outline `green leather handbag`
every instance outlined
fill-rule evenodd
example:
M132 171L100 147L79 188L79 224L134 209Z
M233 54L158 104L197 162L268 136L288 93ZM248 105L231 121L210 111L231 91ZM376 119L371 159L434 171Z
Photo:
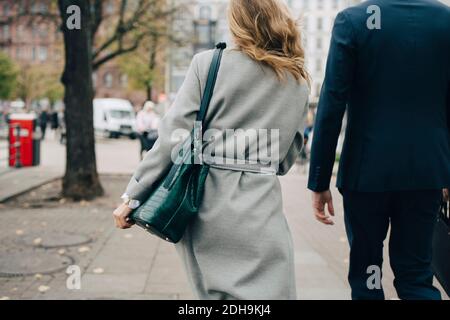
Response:
M205 89L202 99L200 109L198 113L194 130L186 141L170 171L144 203L130 215L130 220L147 231L169 242L176 243L181 240L189 224L198 214L203 197L205 181L209 172L209 166L198 161L203 150L203 136L202 131L205 124L205 118L212 98L223 51L226 47L226 43L219 43L216 48L211 64Z

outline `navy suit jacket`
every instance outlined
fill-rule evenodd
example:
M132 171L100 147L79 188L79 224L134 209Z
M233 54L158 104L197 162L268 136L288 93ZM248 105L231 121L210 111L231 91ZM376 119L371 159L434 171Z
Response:
M378 192L437 189L450 186L450 7L434 0L371 0L340 12L335 21L324 83L318 107L313 141L308 188L317 192L328 191L335 161L337 143L345 112L348 117L345 140L341 157L337 186L344 190L364 192ZM381 29L368 29L366 20L373 14L366 11L371 4L381 8Z

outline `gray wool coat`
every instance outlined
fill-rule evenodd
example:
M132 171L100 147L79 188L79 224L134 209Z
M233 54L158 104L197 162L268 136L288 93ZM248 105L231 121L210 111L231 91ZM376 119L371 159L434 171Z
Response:
M217 139L211 144L216 148L210 162L212 166L206 182L204 200L198 217L191 224L181 242L176 245L193 289L200 299L275 299L296 299L293 247L290 231L283 213L281 188L277 175L285 175L293 165L303 146L303 135L308 104L309 89L305 82L299 83L289 74L285 81L280 81L271 69L254 61L238 50L225 49L212 100L207 116L207 127L223 133L228 129L270 129L278 132L277 141L272 141L278 151L271 154L271 165L276 174L259 173L241 168L221 159L230 157L228 150L230 139ZM174 132L180 129L190 131L193 127L205 85L213 51L206 51L195 56L183 85L174 103L162 121L159 131L160 138L137 169L126 191L130 198L145 201L157 181L167 173L172 163L171 156L181 140L174 138ZM257 166L259 148L258 139L247 138L244 155L234 152L233 158L254 159L250 166Z

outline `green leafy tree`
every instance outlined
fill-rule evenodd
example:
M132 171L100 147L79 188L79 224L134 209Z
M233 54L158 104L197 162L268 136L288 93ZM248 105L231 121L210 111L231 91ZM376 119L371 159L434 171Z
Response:
M58 67L46 65L30 65L26 64L18 67L17 79L15 88L14 97L23 100L26 104L27 108L30 108L31 102L37 99L48 98L52 104L57 101L62 99L64 94L64 89L59 80L60 76L60 68Z
M17 69L15 65L11 59L3 53L0 53L0 99L7 99L11 98L13 94L16 87L17 79Z

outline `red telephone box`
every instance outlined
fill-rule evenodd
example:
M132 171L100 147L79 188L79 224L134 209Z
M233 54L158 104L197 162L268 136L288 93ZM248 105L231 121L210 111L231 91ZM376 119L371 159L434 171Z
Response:
M9 152L10 158L9 165L12 167L27 167L40 165L40 142L36 130L36 116L31 114L12 114L9 119Z

